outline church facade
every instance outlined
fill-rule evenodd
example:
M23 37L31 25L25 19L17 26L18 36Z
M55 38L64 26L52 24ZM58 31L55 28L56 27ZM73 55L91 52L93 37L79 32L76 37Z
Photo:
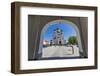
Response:
M64 34L62 29L58 28L57 28L53 31L52 40L50 41L50 45L62 45L66 44L66 40L64 40Z

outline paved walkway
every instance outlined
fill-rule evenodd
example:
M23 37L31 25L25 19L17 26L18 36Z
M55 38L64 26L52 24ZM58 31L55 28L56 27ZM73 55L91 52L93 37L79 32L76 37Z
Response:
M73 46L74 51L73 49L72 51L72 47L62 46L48 46L50 47L43 48L42 55L42 57L74 57L79 56L79 48L75 46Z

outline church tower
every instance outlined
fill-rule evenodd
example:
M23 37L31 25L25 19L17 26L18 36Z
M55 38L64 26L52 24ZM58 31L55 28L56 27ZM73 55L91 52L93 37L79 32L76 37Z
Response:
M66 40L65 42L64 37L63 30L59 28L56 28L53 33L52 37L52 41L51 39L50 44L55 45L61 45L65 44Z

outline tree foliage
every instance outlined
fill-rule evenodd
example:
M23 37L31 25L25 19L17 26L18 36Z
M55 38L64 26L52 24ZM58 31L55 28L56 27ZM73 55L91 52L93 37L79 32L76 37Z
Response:
M74 45L78 43L76 36L70 36L68 40L68 44L70 44Z

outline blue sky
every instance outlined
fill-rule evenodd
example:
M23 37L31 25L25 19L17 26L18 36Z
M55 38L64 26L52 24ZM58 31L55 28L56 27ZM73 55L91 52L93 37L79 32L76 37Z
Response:
M52 38L53 33L54 29L59 28L63 30L64 35L64 39L67 41L70 36L76 36L76 32L74 28L69 24L63 23L58 23L54 24L51 24L47 30L44 35L44 40L50 41Z

